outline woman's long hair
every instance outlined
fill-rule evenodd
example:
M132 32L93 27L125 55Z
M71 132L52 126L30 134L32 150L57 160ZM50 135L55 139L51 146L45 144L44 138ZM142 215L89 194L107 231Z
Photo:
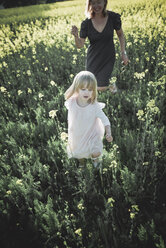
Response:
M80 88L81 89L85 87L89 88L88 89L93 91L91 99L90 98L91 103L94 103L97 99L97 81L93 73L92 73L88 71L81 71L76 75L72 84L66 91L64 95L66 100L73 96L76 92L77 94Z
M95 15L94 11L92 10L91 3L92 0L87 0L86 4L85 13L86 17L90 18L89 19L94 17ZM106 16L107 12L106 9L108 1L106 0L104 0L105 3L103 11L103 16Z

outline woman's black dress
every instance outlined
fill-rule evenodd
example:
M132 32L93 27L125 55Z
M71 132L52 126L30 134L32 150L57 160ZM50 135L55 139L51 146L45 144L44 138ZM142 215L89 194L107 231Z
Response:
M108 11L108 17L107 22L102 32L98 32L94 27L91 19L86 19L81 23L80 36L81 38L85 38L88 37L90 44L88 48L87 56L86 61L86 70L90 71L91 72L96 76L98 84L99 87L108 86L112 71L114 66L115 58L115 50L113 38L114 30L120 30L121 26L121 19L119 14L111 11Z

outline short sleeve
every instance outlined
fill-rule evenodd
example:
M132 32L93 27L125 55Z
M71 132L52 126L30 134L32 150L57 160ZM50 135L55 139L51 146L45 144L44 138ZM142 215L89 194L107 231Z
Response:
M64 104L67 109L69 110L71 103L72 99L70 98L67 100L66 100Z
M113 24L113 28L116 30L120 30L121 28L121 18L120 14L113 12L112 11L112 15L110 16L112 16Z
M84 20L81 24L80 33L80 38L86 38L88 34L88 19Z
M105 103L99 102L98 101L99 106L101 109L105 108Z

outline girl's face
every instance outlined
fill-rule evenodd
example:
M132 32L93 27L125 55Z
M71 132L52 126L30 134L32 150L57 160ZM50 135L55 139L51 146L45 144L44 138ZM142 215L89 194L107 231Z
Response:
M105 1L103 0L91 0L90 3L91 6L94 13L97 14L101 14L103 11L105 5Z
M81 101L85 102L89 102L92 96L93 92L94 91L90 89L89 90L86 86L78 90L78 96Z

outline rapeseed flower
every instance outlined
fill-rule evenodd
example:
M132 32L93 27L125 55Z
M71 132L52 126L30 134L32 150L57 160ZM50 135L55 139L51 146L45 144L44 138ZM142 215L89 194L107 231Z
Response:
M51 79L50 83L52 86L56 86L56 83L52 80Z
M7 89L5 87L1 86L0 89L1 92L3 93L7 93Z
M23 92L24 91L18 90L18 95L21 95Z
M43 100L41 99L45 96L41 93L38 94L38 95L41 100Z
M28 89L28 93L31 94L32 92L32 91L29 87Z
M17 185L23 185L22 182L21 178L20 180L19 178L16 182Z
M83 203L80 203L77 205L78 209L83 210L84 208Z
M58 110L51 110L49 113L49 117L54 118L56 118L54 117L58 114L56 114Z
M65 141L67 139L68 135L67 133L63 132L61 134L61 140Z
M137 114L136 115L138 116L138 120L145 121L144 114L145 114L143 110L138 110Z
M76 230L75 233L80 236L82 236L82 232L81 234L82 229L80 228Z
M9 195L13 192L10 190L9 190L5 193L8 195Z

